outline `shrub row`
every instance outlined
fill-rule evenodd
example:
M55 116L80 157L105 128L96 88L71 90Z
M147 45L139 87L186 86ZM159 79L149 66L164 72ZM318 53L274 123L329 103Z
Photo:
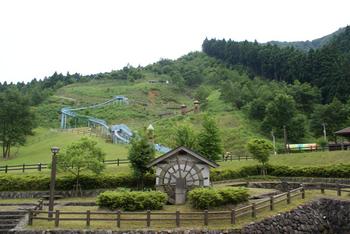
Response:
M194 208L205 209L218 206L230 204L236 204L248 200L249 195L247 189L243 188L222 188L218 189L212 188L197 188L192 190L188 193L188 197L191 204Z
M0 175L0 191L26 191L45 190L49 190L50 178L48 175L16 175L6 174L4 175ZM115 188L122 187L130 187L128 188L136 187L139 179L134 177L130 174L106 175L105 174L97 175L87 175L81 175L80 180L80 184L83 190L84 189ZM58 176L56 180L56 190L71 190L75 184L76 181L74 176L65 175L63 176ZM155 177L152 175L147 175L144 182L146 187L153 187L154 185Z
M267 165L267 172L269 176L286 177L323 177L330 178L328 177L339 178L345 178L350 177L350 165L341 164L337 165L326 166L308 167L291 167L285 166ZM247 166L237 170L227 169L222 170L218 169L212 170L211 175L211 180L214 181L242 178L250 176L256 176L260 175L261 168L260 164L255 166Z
M269 176L286 177L309 177L342 178L350 178L350 165L340 164L339 165L308 167L301 168L295 167L268 165L267 170ZM49 190L50 177L47 175L22 175L0 174L0 191ZM81 175L80 182L82 189L116 188L121 187L136 187L139 179L134 177L130 174L119 174L115 175L111 174L108 175L102 174L100 175ZM237 170L227 169L222 170L218 169L211 170L211 180L216 181L241 178L260 175L260 165L248 166ZM61 190L68 190L72 189L76 182L74 176L64 175L66 176L58 176L56 184L56 189ZM155 179L154 175L148 175L145 179L145 187L153 187Z
M162 209L167 200L167 196L165 193L158 191L149 191L145 192L133 191L107 191L98 195L97 199L97 203L99 207L107 208L112 210L119 209L123 209L128 211L141 210L157 210Z

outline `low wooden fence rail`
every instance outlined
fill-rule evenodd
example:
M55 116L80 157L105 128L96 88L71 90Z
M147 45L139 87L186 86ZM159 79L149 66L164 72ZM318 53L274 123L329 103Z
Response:
M48 165L50 164L44 163L39 163L35 164L29 164L11 165L7 165L1 166L0 164L0 172L4 172L7 173L11 171L20 171L24 173L26 171L30 170L41 171L44 169L48 169ZM117 159L113 160L104 160L103 163L107 165L115 165L119 166L123 164L128 164L130 163L128 159Z
M202 212L182 212L178 211L174 212L160 212L147 210L146 212L127 212L118 210L114 212L100 212L88 210L84 212L79 212L63 211L57 210L53 211L53 217L49 219L48 214L51 212L38 210L30 210L29 213L28 225L32 225L34 220L41 220L54 221L55 227L59 227L60 221L84 221L88 228L92 222L106 221L115 222L117 227L121 227L121 223L130 226L130 222L144 222L146 227L150 227L152 222L159 221L163 222L168 221L172 223L175 227L180 227L182 223L190 221L191 222L200 222L206 226L207 226L213 221L225 220L234 225L239 218L248 216L255 218L260 211L264 209L273 210L276 204L283 202L289 204L294 197L299 196L303 199L305 198L305 191L303 187L294 189L284 193L273 196L240 208L234 209L227 211L211 211L205 210Z
M13 165L0 165L0 172L2 172L7 173L11 171L20 171L24 173L26 171L32 170L39 171L39 172L45 169L48 169L48 164L46 163L28 164L23 163L25 164ZM128 164L131 162L127 159L122 159L116 158L118 159L108 160L103 160L104 164L109 165L114 165L119 166L123 164ZM248 156L230 156L230 157L219 160L217 162L230 161L239 160L237 161L246 160L251 160L252 158Z

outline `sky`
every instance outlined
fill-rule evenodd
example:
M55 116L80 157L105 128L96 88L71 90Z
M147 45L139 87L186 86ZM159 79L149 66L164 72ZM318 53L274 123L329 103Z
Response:
M91 74L119 69L128 64L134 66L151 64L162 58L175 59L192 51L200 51L204 38L232 39L238 41L244 40L264 42L274 40L289 41L312 40L331 33L342 27L350 24L350 1L346 0L204 0L33 0L0 0L0 82L30 81L34 78L41 79L52 74L56 71L60 73L69 73Z

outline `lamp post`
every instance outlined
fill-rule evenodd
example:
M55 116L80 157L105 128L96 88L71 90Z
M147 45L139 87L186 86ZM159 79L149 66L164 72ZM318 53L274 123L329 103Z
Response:
M60 149L58 148L60 147L51 147L51 151L53 155L52 154L51 172L50 188L49 201L48 217L51 218L53 217L54 201L55 179L56 181L56 171L57 155Z

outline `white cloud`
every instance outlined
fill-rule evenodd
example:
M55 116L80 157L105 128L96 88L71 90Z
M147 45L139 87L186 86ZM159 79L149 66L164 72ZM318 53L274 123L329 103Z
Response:
M9 0L0 1L0 81L28 81L35 77L40 78L50 75L55 71L88 74L107 71L120 68L128 63L136 66L140 64L145 65L156 61L160 58L170 58L174 59L191 51L200 50L202 41L205 37L214 38L231 38L235 40L257 40L263 42L271 40L279 40L288 41L314 39L330 33L350 23L350 15L348 11L350 5L346 0L320 1L311 0L307 1L296 0L292 1L270 0L263 1L255 0L240 0L236 1L224 0L208 1L190 0L127 0L116 1L100 0L91 1L83 0L33 0L29 1Z

